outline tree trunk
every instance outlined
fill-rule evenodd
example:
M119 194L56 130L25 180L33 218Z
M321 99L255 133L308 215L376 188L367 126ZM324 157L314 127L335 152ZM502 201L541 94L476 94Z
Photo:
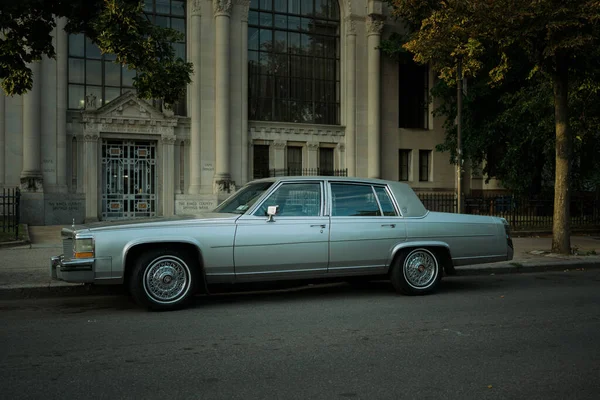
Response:
M570 254L570 191L569 184L573 143L568 121L568 61L566 55L556 55L556 71L553 78L555 111L556 155L555 183L553 226L552 252L563 254Z

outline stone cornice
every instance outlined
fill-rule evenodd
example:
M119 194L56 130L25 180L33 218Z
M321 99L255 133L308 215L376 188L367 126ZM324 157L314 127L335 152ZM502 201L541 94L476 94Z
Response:
M177 120L169 118L160 120L154 119L132 118L125 118L83 115L82 122L87 125L92 125L96 124L105 125L116 125L146 128L146 129L154 127L169 127L174 128L177 124Z
M279 135L309 135L332 136L345 136L345 127L340 125L326 125L312 124L290 123L278 123L258 121L249 121L249 128L251 139L264 139L268 140Z
M232 5L232 1L230 0L213 0L213 8L214 16L216 17L221 16L225 16L230 17L231 13Z

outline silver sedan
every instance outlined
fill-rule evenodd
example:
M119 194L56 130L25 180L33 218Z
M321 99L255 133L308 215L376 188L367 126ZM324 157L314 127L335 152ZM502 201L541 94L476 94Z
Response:
M248 183L211 212L201 216L184 216L112 223L105 222L63 229L63 253L50 259L51 278L71 282L126 285L137 302L150 309L165 310L181 308L198 292L210 293L210 287L215 284L265 281L294 280L388 278L400 294L419 295L435 292L443 275L452 273L455 266L511 260L514 254L508 221L495 217L433 212L426 209L411 187L403 183L383 180L340 177L283 177L258 180Z

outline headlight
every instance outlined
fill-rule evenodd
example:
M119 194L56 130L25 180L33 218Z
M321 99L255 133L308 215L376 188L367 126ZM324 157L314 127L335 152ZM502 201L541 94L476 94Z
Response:
M94 258L94 239L90 238L75 239L74 250L74 257L78 259L83 258Z

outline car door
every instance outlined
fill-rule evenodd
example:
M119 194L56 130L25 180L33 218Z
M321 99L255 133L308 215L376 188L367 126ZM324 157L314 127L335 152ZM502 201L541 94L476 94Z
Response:
M384 185L374 185L362 183L336 182L330 182L331 210L330 254L329 273L379 273L385 271L391 252L395 245L406 239L405 227L404 223L392 201L390 194Z
M234 247L234 258L236 279L247 280L280 279L310 277L326 273L329 259L329 218L324 215L324 183L318 180L283 182L249 215L244 215L238 219ZM271 219L267 217L266 212L269 206L278 206L280 211Z

